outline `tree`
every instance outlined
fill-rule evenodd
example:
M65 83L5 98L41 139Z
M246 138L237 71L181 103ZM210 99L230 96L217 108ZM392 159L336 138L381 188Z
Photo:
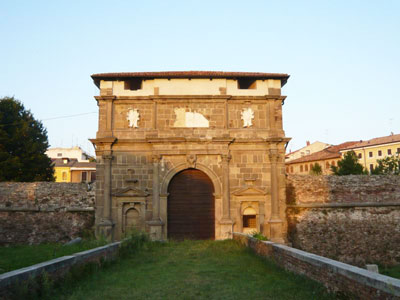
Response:
M389 156L382 159L378 159L377 161L378 165L374 168L371 170L371 174L376 175L400 175L400 158L398 154L396 155L398 156Z
M331 168L332 172L336 175L342 176L343 175L357 175L366 174L362 165L358 162L358 158L355 152L353 151L349 151L344 154L343 160L338 161L338 166L331 166Z
M313 175L321 175L322 173L322 168L320 164L316 163L313 165L312 166L310 170L310 174Z
M30 111L25 109L22 103L12 97L0 98L0 181L22 181L26 182L33 181L54 181L54 170L52 166L51 160L45 153L49 145L48 143L47 132L40 121L35 120Z

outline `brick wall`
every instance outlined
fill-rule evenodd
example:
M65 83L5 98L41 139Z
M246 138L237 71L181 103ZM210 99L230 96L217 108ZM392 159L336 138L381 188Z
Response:
M330 176L288 175L287 180L287 203L288 239L294 247L306 251L355 265L363 266L367 263L376 263L386 265L400 264L400 176Z
M0 245L23 244L36 244L46 242L64 242L91 231L94 223L94 212L95 190L93 186L89 188L87 184L79 183L62 183L46 182L20 183L0 182Z

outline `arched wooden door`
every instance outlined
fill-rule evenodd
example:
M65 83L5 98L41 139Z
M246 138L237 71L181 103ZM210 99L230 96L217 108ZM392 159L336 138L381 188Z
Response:
M168 237L174 239L215 239L215 220L214 189L213 183L205 173L196 169L186 169L176 174L169 183L168 192L169 193L167 206L168 220Z

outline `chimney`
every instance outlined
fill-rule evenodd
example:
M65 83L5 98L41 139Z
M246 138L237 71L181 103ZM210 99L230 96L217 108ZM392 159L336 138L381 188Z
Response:
M306 141L306 146L309 146L310 145L310 141Z

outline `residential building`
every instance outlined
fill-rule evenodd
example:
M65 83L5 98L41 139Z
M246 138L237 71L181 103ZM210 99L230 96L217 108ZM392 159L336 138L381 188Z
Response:
M339 145L330 146L322 150L306 156L301 157L297 159L286 162L286 174L301 174L305 175L310 173L312 167L317 163L321 166L323 176L324 175L329 175L332 173L331 166L337 166L337 162L341 159L341 155L340 150L355 144L358 142L346 142Z
M59 159L52 159L55 172L55 182L92 182L96 180L96 162L80 162L75 158L72 159L68 158L63 158Z
M45 152L47 156L51 158L52 159L59 159L64 158L75 159L79 162L87 162L94 157L92 157L92 156L87 153L78 146L74 146L76 147L68 148L60 148L58 147L54 148L50 148Z
M288 162L314 153L322 150L332 145L325 143L317 141L313 143L308 142L307 140L306 145L306 146L302 148L292 152L287 153L285 156L285 162Z
M363 165L366 169L370 171L377 166L377 160L382 159L388 156L400 155L400 134L390 134L392 135L381 137L375 138L365 141L361 141L353 145L349 146L339 151L343 154L349 151L353 150L356 154L359 159L359 163Z

